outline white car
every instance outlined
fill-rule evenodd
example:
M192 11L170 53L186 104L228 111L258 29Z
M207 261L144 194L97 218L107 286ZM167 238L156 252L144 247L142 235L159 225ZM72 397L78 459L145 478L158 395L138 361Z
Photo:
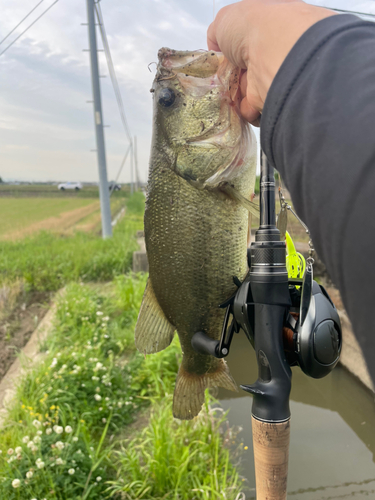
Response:
M65 183L61 183L58 185L58 189L63 191L66 190L74 190L78 191L82 189L82 184L79 182L67 182Z

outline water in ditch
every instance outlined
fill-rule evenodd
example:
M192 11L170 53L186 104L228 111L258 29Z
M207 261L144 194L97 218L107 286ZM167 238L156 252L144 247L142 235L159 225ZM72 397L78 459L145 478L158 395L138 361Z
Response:
M298 367L293 369L291 400L291 410L292 414L288 488L288 499L305 500L364 500L375 499L375 407L374 396L343 368L338 367L326 378L317 380L306 377ZM252 396L242 391L236 394L220 388L218 397L224 409L229 410L228 419L231 425L243 427L240 435L243 446L248 446L242 459L241 471L248 487L247 500L255 499L255 488L254 465L252 450L251 417ZM257 370L254 352L244 334L240 333L233 340L230 354L227 359L232 375L238 384L250 384L257 379Z

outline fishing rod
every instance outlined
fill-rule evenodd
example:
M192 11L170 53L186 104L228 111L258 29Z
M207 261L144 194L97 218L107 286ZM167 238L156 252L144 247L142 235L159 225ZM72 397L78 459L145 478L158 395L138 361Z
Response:
M279 219L285 227L278 229L276 223L274 170L262 151L261 153L260 206L260 225L253 242L248 250L249 272L242 283L234 277L238 290L228 301L220 306L226 310L220 341L209 338L204 332L196 332L192 339L192 346L199 353L222 358L228 355L234 333L244 332L255 350L258 367L258 379L253 385L241 385L242 389L253 395L252 424L257 500L285 500L287 496L287 485L291 414L289 404L292 374L291 367L297 365L310 377L320 378L328 374L338 363L342 344L341 324L337 311L324 287L313 280L313 260L310 255L306 262L296 251L287 232L288 253L284 235L286 227L286 210L291 208L282 197ZM283 234L280 239L280 229Z

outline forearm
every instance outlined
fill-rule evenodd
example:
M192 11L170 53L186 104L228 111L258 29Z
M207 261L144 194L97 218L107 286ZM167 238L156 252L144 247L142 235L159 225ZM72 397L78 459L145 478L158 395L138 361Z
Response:
M329 272L340 291L374 378L375 370L369 361L374 355L373 326L373 285L375 274L372 259L375 241L375 24L364 22L353 16L337 16L317 23L306 32L293 48L282 65L269 90L262 116L261 131L262 146L269 159L280 172L290 192L298 213L310 228L315 245Z

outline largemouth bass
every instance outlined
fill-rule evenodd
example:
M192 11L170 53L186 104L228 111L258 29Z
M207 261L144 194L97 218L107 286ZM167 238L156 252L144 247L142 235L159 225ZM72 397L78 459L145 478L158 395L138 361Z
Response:
M224 360L196 353L191 346L191 339L195 332L203 331L212 338L219 340L225 311L217 307L235 293L234 276L242 280L247 272L247 255L250 201L254 189L256 170L256 143L254 133L239 115L239 71L221 53L200 51L183 52L164 48L159 51L157 72L152 88L154 103L153 133L145 217L145 236L149 267L149 277L135 331L136 347L145 354L161 351L170 344L177 329L183 353L174 393L173 413L176 418L191 419L199 413L203 404L205 387L219 386L234 390L238 390Z

